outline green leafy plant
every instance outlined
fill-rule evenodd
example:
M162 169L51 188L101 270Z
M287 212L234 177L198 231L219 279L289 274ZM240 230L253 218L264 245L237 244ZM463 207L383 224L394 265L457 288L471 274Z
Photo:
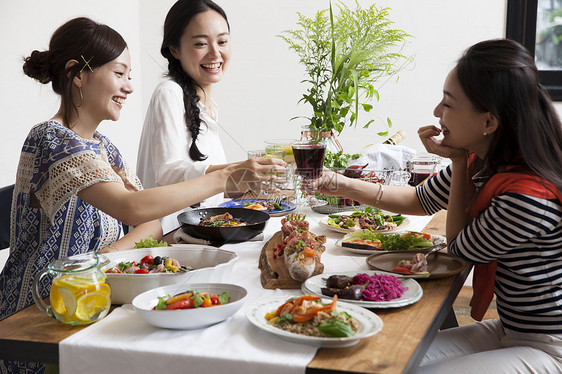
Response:
M356 9L351 9L343 3L338 4L339 14L334 14L331 3L329 9L319 11L311 19L298 12L298 29L284 31L280 36L300 58L299 62L304 66L309 77L302 82L308 83L308 90L299 101L312 105L313 113L309 118L311 131L335 131L338 136L349 122L349 126L356 126L359 108L368 113L374 106L369 102L373 99L379 100L379 93L375 87L375 83L384 77L394 76L400 69L401 64L412 60L401 53L409 35L403 31L390 28L392 23L388 18L390 8L377 8L374 4L364 10L356 1ZM370 120L362 126L366 128L375 120ZM392 122L387 118L388 127L392 127ZM378 134L382 136L388 135L387 131Z

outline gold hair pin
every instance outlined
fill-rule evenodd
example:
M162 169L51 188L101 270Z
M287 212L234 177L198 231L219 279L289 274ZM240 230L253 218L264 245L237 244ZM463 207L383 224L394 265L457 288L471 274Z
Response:
M93 72L93 70L91 66L90 67L89 62L94 58L92 57L88 60L86 62L86 60L82 54L81 56L82 58L85 63L81 70L80 69L80 74L84 69L84 68L88 67L91 72Z

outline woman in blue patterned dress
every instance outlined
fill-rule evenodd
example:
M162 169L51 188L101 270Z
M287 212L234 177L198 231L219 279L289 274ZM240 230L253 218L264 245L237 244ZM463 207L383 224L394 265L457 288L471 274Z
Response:
M162 238L162 231L158 218L179 210L225 190L234 173L249 169L259 178L268 178L265 173L275 170L284 170L284 163L274 159L249 160L242 166L234 166L188 181L157 188L143 190L138 178L130 171L117 148L96 130L102 120L118 120L127 96L133 92L130 80L131 61L127 46L121 35L106 25L99 24L87 18L76 18L59 27L52 37L48 51L34 51L25 61L23 69L26 74L44 84L51 82L54 91L61 96L60 109L54 117L32 128L22 148L14 190L11 223L10 255L0 276L0 321L33 303L31 288L36 274L56 259L91 251L106 252L133 248L134 243L151 235L156 239ZM20 366L32 371L42 372L41 364L0 362L1 372L19 372ZM40 284L41 297L49 296L50 283ZM122 223L135 227L126 235L122 236ZM244 190L244 184L239 184L228 190Z

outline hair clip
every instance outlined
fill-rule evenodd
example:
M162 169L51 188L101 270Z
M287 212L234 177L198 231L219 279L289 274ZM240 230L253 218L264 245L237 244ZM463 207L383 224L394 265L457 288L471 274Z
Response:
M84 69L84 68L88 67L91 72L93 72L93 70L91 66L90 67L89 63L93 58L92 56L89 60L85 61L87 60L82 56L84 55L81 55L82 58L85 63L85 64L80 71L81 73Z

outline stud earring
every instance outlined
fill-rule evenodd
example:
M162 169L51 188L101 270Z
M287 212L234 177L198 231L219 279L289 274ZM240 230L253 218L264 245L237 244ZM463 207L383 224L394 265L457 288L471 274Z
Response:
M483 134L483 136L487 136L488 135L486 131L484 131Z

